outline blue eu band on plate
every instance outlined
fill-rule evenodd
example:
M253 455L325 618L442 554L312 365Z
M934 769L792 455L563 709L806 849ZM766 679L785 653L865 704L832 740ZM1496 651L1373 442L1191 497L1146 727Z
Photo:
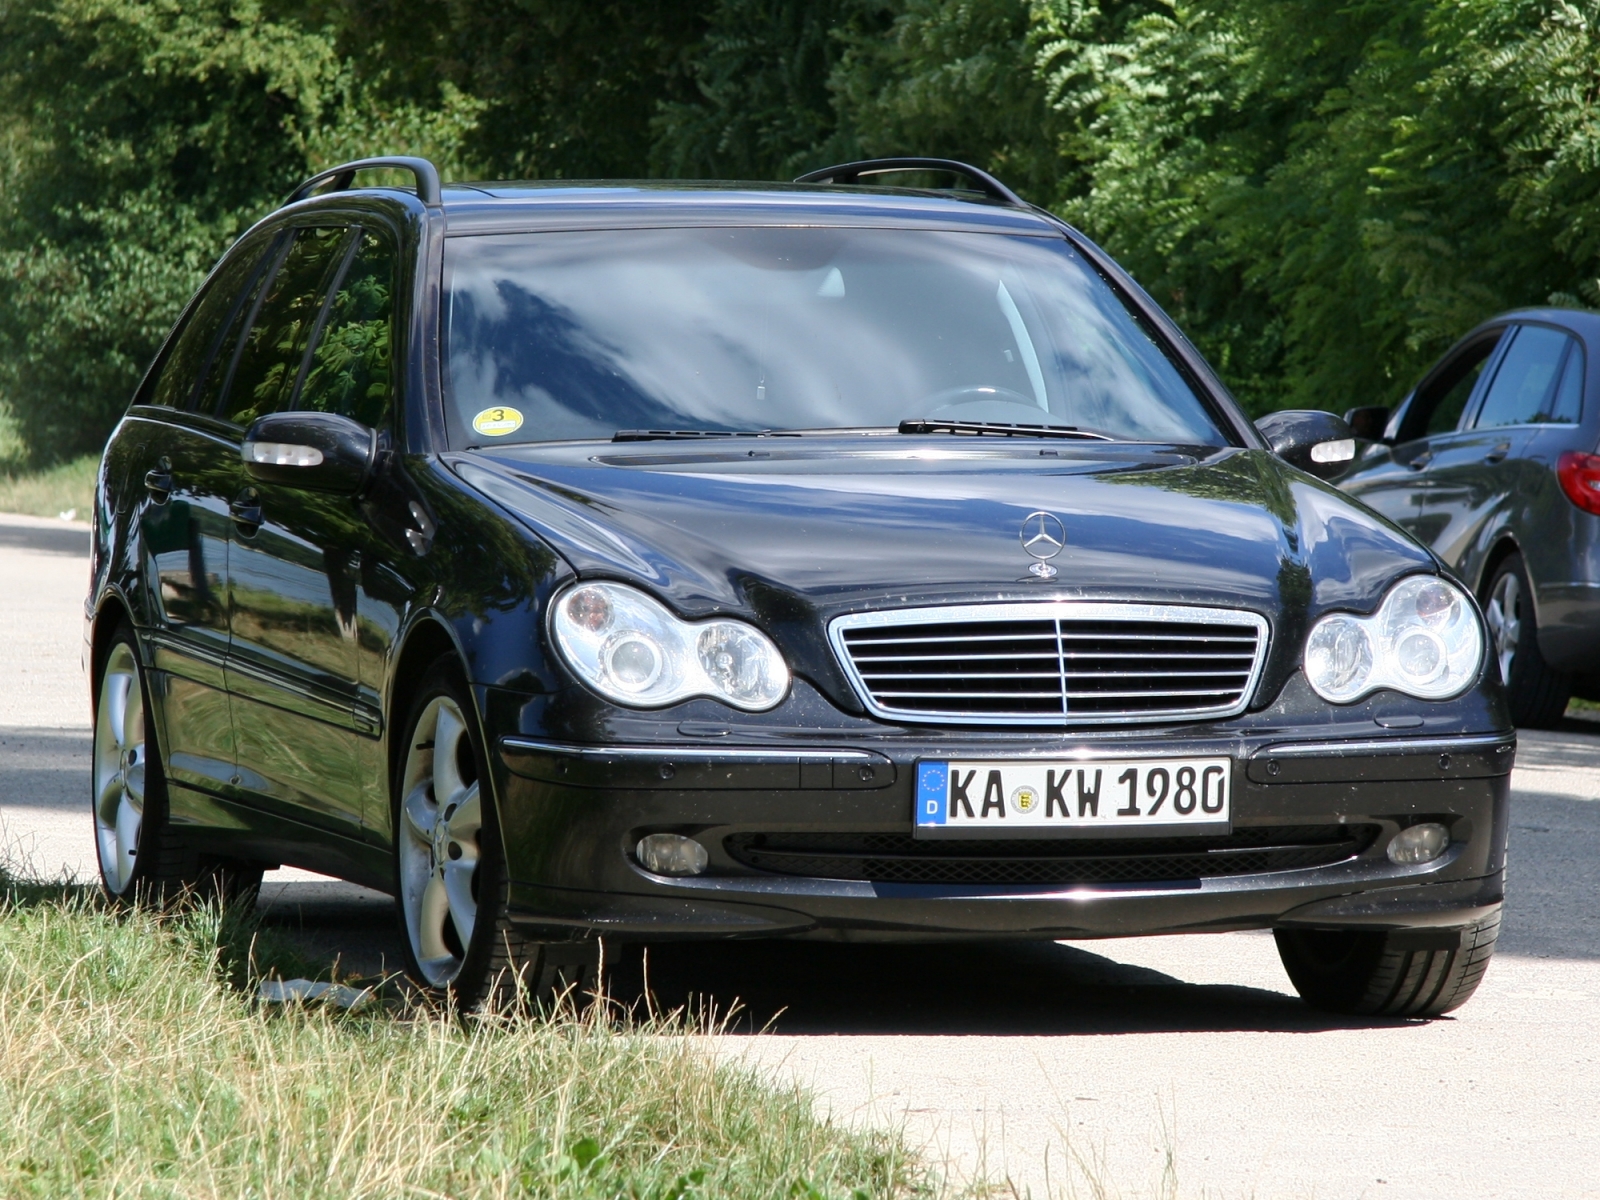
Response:
M1078 761L919 762L916 795L916 831L919 836L965 834L988 837L1025 829L1029 836L1088 834L1103 836L1125 829L1160 830L1165 833L1215 833L1229 828L1231 760L1224 758Z

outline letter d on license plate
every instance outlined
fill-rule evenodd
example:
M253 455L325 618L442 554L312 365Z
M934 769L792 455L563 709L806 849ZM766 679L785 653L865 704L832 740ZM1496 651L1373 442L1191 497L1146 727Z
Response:
M1016 837L1214 834L1231 830L1231 759L1225 758L1108 760L1076 762L1010 761L986 762L920 762L917 767L915 837Z

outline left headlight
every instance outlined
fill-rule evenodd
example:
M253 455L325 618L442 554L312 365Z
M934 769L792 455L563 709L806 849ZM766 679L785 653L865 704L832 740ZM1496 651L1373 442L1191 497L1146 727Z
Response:
M564 659L581 680L620 705L643 708L660 707L700 695L749 711L762 711L778 705L788 690L791 675L780 651L762 631L742 622L722 618L693 623L682 620L645 593L621 584L598 582L578 585L555 599L551 620L552 633Z
M1321 619L1312 628L1303 658L1307 679L1318 694L1332 703L1350 703L1384 687L1427 700L1445 699L1460 693L1478 676L1485 640L1471 601L1457 586L1434 576L1410 576L1393 587L1370 617L1337 612Z

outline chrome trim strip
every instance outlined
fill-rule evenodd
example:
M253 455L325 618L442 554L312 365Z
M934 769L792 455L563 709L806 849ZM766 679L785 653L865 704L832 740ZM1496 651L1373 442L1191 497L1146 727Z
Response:
M542 742L510 735L500 738L500 746L505 749L521 750L580 758L627 757L656 759L670 761L714 761L736 759L790 760L799 758L829 761L838 758L853 758L871 761L877 757L865 751L773 748L730 747L726 748L661 746L584 746Z
M857 697L872 716L895 724L1052 727L1165 723L1176 720L1224 719L1239 715L1249 706L1264 666L1270 634L1269 622L1260 614L1249 610L1127 602L1042 601L878 610L837 616L828 625L829 642ZM918 624L945 624L972 621L1020 621L1025 620L1090 620L1192 624L1229 624L1256 629L1255 653L1239 700L1232 704L1173 709L1158 713L1034 714L933 714L879 705L845 645L844 632L859 629L889 629ZM1157 635L1164 640L1180 640L1183 634Z
M1454 737L1380 739L1355 742L1296 743L1266 746L1252 753L1252 760L1270 758L1339 756L1370 754L1432 753L1504 747L1515 749L1516 739L1514 734L1498 735L1466 735Z

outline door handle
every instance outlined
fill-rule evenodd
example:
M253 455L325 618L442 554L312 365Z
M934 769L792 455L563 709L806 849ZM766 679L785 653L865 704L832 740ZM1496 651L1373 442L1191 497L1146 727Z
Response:
M1503 461L1508 455L1510 448L1510 442L1503 442L1494 446L1485 457L1484 461L1489 464L1497 464Z
M259 529L263 519L258 493L253 489L246 489L230 503L229 510L230 517L244 536L251 536Z
M1408 461L1407 466L1414 471L1419 471L1425 468L1432 460L1434 456L1432 450L1427 450Z
M174 487L169 460L164 457L158 461L156 466L144 475L144 485L157 505L164 503L169 499Z

